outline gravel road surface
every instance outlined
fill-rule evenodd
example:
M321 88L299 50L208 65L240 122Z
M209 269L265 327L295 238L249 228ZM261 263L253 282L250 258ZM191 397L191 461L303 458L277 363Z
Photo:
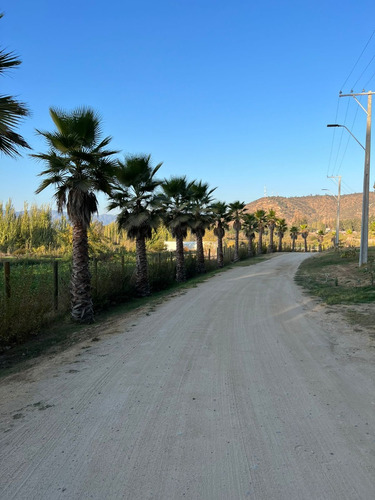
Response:
M84 342L55 357L46 358L25 373L2 380L0 388L0 496L1 500L110 499L144 500L148 499L257 500L375 499L375 440L374 341L363 332L354 332L336 315L303 294L293 281L295 271L306 254L282 254L256 265L229 270L156 306L114 322L111 334L99 334L100 340Z

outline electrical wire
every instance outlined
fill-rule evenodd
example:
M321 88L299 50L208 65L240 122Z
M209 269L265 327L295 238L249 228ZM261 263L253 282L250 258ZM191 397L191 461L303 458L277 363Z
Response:
M338 160L341 148L341 144L342 144L344 128L342 128L338 147L337 152L333 169L334 173L336 171ZM343 123L345 126L348 113L349 106L350 104L350 100L348 100L344 119Z
M375 72L374 72L371 77L366 83L364 86L365 90L367 87L374 77L375 76Z
M374 30L371 35L365 46L357 60L353 67L348 76L341 87L341 91L343 89L348 80L352 74L362 56L370 42L373 37L375 33L375 30Z
M332 158L334 142L335 140L336 128L334 128L334 132L333 130L331 145L329 159L327 169L327 177L330 170ZM336 112L335 117L335 123L337 123L338 112L339 108L340 101L340 97L338 97L337 100Z
M351 134L348 134L348 136L346 144L345 149L342 156L341 161L338 168L337 173L338 174L341 169L343 162L345 158L349 143L352 138ZM355 124L359 108L359 106L357 106L356 109L352 124L351 125L349 129L349 130L353 130L354 128L354 124Z
M353 88L355 88L356 85L361 78L364 74L374 59L375 57L375 53L374 55L371 59L370 61L364 69L352 87Z

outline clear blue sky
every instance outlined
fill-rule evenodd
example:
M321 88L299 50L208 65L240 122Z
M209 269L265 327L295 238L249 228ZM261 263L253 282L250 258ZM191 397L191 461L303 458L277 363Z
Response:
M92 106L103 117L103 135L111 135L113 148L121 150L120 156L129 153L151 153L155 162L164 161L160 174L164 177L186 174L189 179L201 179L217 189L216 198L229 202L239 199L248 202L263 197L265 185L268 195L297 196L322 193L321 188L337 189L325 176L339 173L344 178L344 193L362 191L363 153L359 146L340 131L326 128L326 124L338 121L350 125L360 141L365 142L366 116L351 97L338 99L338 91L360 90L368 82L367 90L375 90L375 61L370 62L375 53L375 35L343 88L344 83L375 28L375 3L369 0L355 6L352 1L311 0L136 0L89 0L57 2L49 0L5 0L0 8L5 14L0 23L0 46L18 53L23 65L0 79L0 93L15 95L30 106L32 113L19 130L36 152L45 151L45 144L35 135L35 128L52 131L53 125L48 112L50 105L70 110L83 105ZM33 194L41 179L36 175L43 167L25 154L17 160L0 157L0 200L12 199L17 210L22 209L23 201L52 204L52 190L39 195ZM100 213L106 212L106 200L100 197ZM372 186L375 176L373 172L369 178Z

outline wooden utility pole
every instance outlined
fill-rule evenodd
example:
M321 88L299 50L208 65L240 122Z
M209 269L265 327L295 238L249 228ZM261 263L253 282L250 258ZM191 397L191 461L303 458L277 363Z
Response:
M339 97L344 97L349 96L354 98L367 115L366 137L365 152L364 177L363 182L362 218L361 225L361 239L360 246L359 267L367 263L368 257L368 232L369 210L369 186L370 164L371 138L371 119L372 97L375 93L373 92L363 92L361 93L340 94ZM367 95L368 99L367 110L363 106L356 97L363 95Z

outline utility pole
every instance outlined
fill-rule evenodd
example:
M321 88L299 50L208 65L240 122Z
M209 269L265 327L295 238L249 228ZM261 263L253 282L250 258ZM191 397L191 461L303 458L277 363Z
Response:
M370 163L371 137L371 119L372 97L375 93L373 92L363 92L361 93L339 94L340 97L353 97L359 105L365 112L367 116L366 137L365 152L364 177L363 184L362 218L361 225L361 239L360 246L359 267L367 263L368 257L368 231L369 209L369 185ZM367 111L356 97L366 95L368 96Z
M335 247L338 248L339 246L339 241L340 221L340 205L341 185L341 176L327 176L327 178L331 178L338 179L338 186L337 207L336 226Z

